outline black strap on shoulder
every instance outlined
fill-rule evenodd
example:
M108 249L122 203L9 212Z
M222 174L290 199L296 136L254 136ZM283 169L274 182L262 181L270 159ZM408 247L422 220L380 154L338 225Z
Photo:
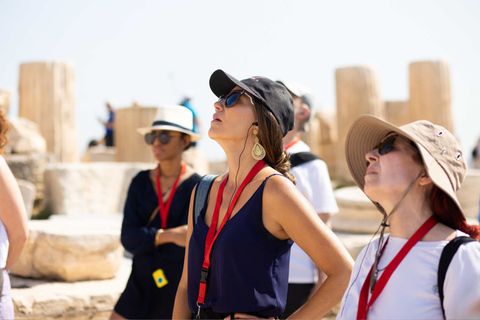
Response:
M305 151L307 152L303 152L295 153L290 155L290 160L291 166L292 168L300 165L320 158L311 152Z
M199 182L198 182L194 197L193 225L194 227L202 209L206 205L208 198L209 193L214 180L219 176L217 175L206 174L208 175L203 176Z
M441 255L439 262L438 275L438 288L440 300L441 305L444 318L445 318L445 312L443 304L444 296L444 284L447 270L454 256L458 249L462 244L467 243L473 241L477 241L471 237L467 237L461 236L463 237L458 237L449 242L444 248Z

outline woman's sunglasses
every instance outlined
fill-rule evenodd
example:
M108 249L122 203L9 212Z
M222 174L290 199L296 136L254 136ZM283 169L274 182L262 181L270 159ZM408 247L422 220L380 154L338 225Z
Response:
M382 140L375 148L374 146L374 150L377 149L380 155L384 155L390 151L391 151L394 143L398 136L399 135L393 134L395 135L391 135Z
M399 138L401 137L397 134L392 134L381 141L373 150L378 149L378 151L380 155L384 155L391 151L394 143L398 137ZM404 139L408 141L408 145L410 146L417 151L419 151L417 147L412 141L405 138Z
M159 142L165 145L168 144L173 136L181 136L181 134L173 134L169 131L163 131L157 132L159 131L155 132L151 132L147 133L144 137L145 138L145 142L149 145L153 145L154 142L157 137L159 141Z
M248 96L249 97L252 104L253 105L254 105L252 97L244 90L240 91L236 91L229 93L230 94L220 96L218 100L220 102L224 100L225 100L225 107L228 108L233 107L238 101L241 95L244 94Z

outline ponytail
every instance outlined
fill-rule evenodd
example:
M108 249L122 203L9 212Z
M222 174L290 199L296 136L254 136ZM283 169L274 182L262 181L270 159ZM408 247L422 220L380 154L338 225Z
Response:
M459 208L455 203L445 192L434 185L431 194L431 206L434 213L438 220L445 225L453 229L459 230L469 235L478 241L480 241L480 225L469 225L465 220L462 213Z
M258 121L259 132L257 136L260 144L264 147L266 154L264 161L270 166L296 184L296 178L289 172L290 168L290 164L289 155L283 146L282 133L279 124L271 112L263 106L264 105L260 102L256 100L254 106Z

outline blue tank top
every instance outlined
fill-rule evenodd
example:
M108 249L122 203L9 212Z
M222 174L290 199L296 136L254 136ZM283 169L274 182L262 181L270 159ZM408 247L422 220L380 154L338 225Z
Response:
M265 317L280 316L285 307L287 294L290 251L293 240L280 240L274 236L264 227L262 219L262 197L265 184L270 176L265 179L252 196L244 205L225 225L213 246L205 302L202 308L209 308L218 313L226 313L243 312ZM191 312L196 314L201 270L204 258L205 242L209 227L205 224L204 219L206 208L203 208L194 229L189 243L188 262L188 302Z

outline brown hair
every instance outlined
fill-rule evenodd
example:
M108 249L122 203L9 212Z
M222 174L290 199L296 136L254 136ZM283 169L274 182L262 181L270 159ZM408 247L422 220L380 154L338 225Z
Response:
M459 230L469 235L476 240L480 240L480 225L470 225L465 221L461 212L457 205L454 202L446 193L435 185L434 185L430 194L430 206L438 220L445 225L453 229Z
M7 119L4 111L0 109L0 154L3 155L4 153L4 149L3 151L4 146L8 143L8 135L7 135L10 129L10 125Z
M264 161L270 166L282 174L289 179L295 184L297 179L289 172L290 166L289 156L283 146L282 133L280 126L271 112L259 101L255 99L254 108L258 121L258 135L259 143L264 147L266 154Z

